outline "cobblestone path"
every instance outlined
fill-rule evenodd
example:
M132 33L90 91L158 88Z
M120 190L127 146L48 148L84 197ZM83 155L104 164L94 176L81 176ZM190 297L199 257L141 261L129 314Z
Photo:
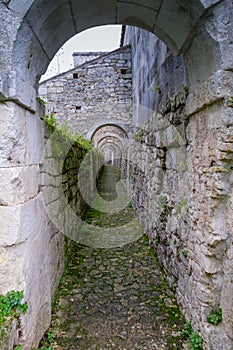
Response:
M48 339L56 338L50 348L56 350L102 350L113 349L117 350L152 349L185 349L184 341L181 336L184 320L176 303L175 297L169 289L164 275L158 264L156 258L145 237L142 237L136 241L119 248L107 249L100 248L96 249L78 244L73 248L69 264L60 285L53 312L51 326L47 335L44 339L43 346L49 346ZM104 172L100 186L101 195L109 200L113 197L113 191L111 187L115 177L110 167ZM118 227L121 221L125 222L127 215L132 216L132 207L129 206L120 217L116 215L116 220ZM106 214L98 214L99 225L109 220ZM93 219L93 211L90 210L90 215L86 212L86 218Z

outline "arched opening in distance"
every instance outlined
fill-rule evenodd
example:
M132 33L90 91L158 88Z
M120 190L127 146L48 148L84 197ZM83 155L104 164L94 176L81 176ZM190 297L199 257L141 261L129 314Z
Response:
M91 138L95 148L100 152L103 153L105 162L106 163L117 166L120 170L122 167L122 163L123 159L122 159L125 155L126 150L124 149L126 145L124 144L124 140L128 138L126 131L117 125L111 124L107 124L97 128L94 132Z

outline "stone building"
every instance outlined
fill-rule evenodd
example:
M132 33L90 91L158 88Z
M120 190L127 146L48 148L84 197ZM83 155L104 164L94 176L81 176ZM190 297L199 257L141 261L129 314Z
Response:
M51 78L45 81L40 84L39 93L40 97L46 101L46 113L54 112L54 115L60 124L66 124L74 132L78 132L89 138L91 138L96 129L102 125L110 124L116 124L125 130L128 135L132 135L132 81L131 58L131 50L129 45L108 53L74 53L74 68L66 72ZM86 61L79 65L82 60ZM93 59L96 55L98 57Z

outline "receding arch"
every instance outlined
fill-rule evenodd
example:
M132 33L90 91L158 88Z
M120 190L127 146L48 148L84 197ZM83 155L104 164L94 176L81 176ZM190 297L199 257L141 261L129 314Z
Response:
M97 127L93 133L91 138L92 142L97 150L103 154L105 162L109 162L112 164L118 164L120 167L122 157L124 156L125 148L125 144L124 140L129 138L126 132L120 125L113 124L104 124L101 126Z
M114 129L116 129L121 131L123 136L124 135L127 138L129 138L128 134L126 130L126 126L124 124L117 122L113 122L109 123L102 123L97 126L95 126L90 130L88 131L87 135L88 139L93 140L93 138L97 132L101 129L108 127L112 127L114 131Z

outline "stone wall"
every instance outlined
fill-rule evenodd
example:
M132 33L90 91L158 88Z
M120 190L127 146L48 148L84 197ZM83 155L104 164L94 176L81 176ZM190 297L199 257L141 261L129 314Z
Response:
M22 319L22 328L17 330L16 338L24 344L24 349L31 349L38 341L49 324L50 318L52 296L62 274L64 262L64 238L49 221L44 209L40 184L40 167L44 145L44 131L43 112L39 107L36 115L11 101L0 105L1 113L1 133L5 135L1 142L0 187L0 213L1 221L0 226L1 230L0 251L1 262L0 267L0 278L1 282L0 293L4 295L8 290L23 290L29 306L27 314Z
M139 126L148 120L154 111L162 111L167 108L173 108L172 112L172 118L175 119L179 118L180 111L173 110L180 104L185 105L182 98L184 93L188 88L187 74L182 55L174 56L165 44L154 35L147 31L136 27L131 27L127 26L124 35L124 45L131 44L132 52L132 68L133 90L133 103L134 111L133 116L134 126Z
M100 124L117 123L122 123L129 134L132 129L132 115L131 111L132 97L131 48L128 46L104 55L96 59L83 64L70 71L50 79L40 84L39 94L46 102L46 113L54 112L57 120L62 124L66 123L71 129L84 135L88 134L88 131L97 128Z
M199 86L203 94L198 100L199 93L196 83L187 76L185 65L187 57L178 56L174 57L167 47L151 34L140 29L126 27L124 44L132 44L133 96L135 132L133 144L129 146L128 178L132 186L131 193L136 210L162 265L166 270L171 287L176 291L177 298L187 319L192 321L193 328L203 336L206 350L231 349L233 345L232 322L232 285L231 281L232 271L232 225L229 220L232 209L232 152L231 141L232 110L229 97L230 76L225 74L225 80L215 98ZM223 311L223 321L218 325L210 325L207 321L207 316L219 306ZM199 102L199 108L195 110L193 101Z
M44 110L38 103L38 114L36 115L14 106L14 102L8 102L0 106L4 113L4 122L1 129L9 137L1 144L0 193L0 211L1 221L0 226L3 233L0 242L0 274L1 284L0 293L4 295L8 290L24 290L25 299L29 306L26 315L22 317L20 328L15 329L11 333L9 344L22 344L24 350L30 350L36 346L50 323L51 309L51 303L64 269L65 255L69 240L64 237L72 238L74 233L72 223L73 218L79 217L82 209L85 205L77 185L77 176L80 164L86 153L85 143L68 142L60 132L51 134L44 122ZM85 176L93 187L92 174L92 167L98 168L98 159L94 162L92 156L92 162L86 170ZM6 346L6 340L0 345L1 349L12 349L12 345ZM21 151L25 140L27 145L26 152ZM89 194L85 194L87 199ZM75 214L70 216L70 212Z
M79 229L82 223L82 213L87 204L91 201L93 193L96 188L96 177L98 177L101 160L100 154L82 137L78 139L74 138L62 130L56 128L49 136L45 149L43 163L41 166L41 187L45 209L51 221L59 231L69 238L78 241L79 233ZM89 186L82 186L83 182Z

